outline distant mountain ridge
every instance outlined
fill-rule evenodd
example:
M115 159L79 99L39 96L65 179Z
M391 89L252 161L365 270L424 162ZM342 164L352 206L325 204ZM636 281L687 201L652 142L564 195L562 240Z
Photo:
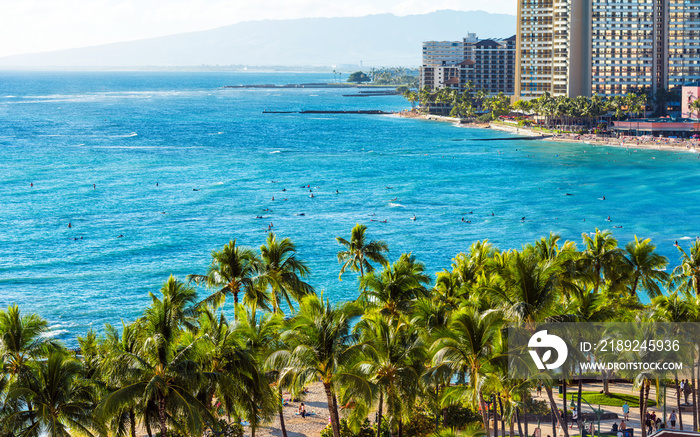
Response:
M399 17L391 14L382 14L348 18L309 18L286 20L249 21L205 31L178 34L161 37L50 52L0 57L0 68L98 67L105 68L146 67L173 67L211 65L308 66L356 65L362 62L363 66L418 66L421 59L421 42L429 40L459 40L469 32L475 32L479 38L509 37L515 33L516 16L504 14L493 14L481 11L460 11L443 10L425 14Z

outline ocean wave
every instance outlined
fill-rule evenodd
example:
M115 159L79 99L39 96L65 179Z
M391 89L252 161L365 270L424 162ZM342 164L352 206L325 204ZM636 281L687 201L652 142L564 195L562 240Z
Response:
M69 330L63 329L60 329L56 330L51 330L40 335L41 337L46 338L52 338L61 336L69 333Z
M398 207L405 208L405 206L401 204L397 203L389 203L389 206L392 207Z
M269 152L270 154L274 154L281 153L281 151L277 150L275 151Z
M694 238L687 236L683 236L685 237L681 237L680 240L691 240Z
M139 135L135 132L130 132L132 133L122 135L118 135L110 136L110 138L129 138L138 136Z

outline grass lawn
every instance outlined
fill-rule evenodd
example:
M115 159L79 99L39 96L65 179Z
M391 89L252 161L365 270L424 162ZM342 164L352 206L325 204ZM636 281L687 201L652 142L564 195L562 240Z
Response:
M639 399L638 395L634 395L615 393L608 395L599 392L583 391L582 394L582 398L593 406L601 405L606 406L622 407L625 401L627 401L630 408L639 408ZM655 406L656 402L649 398L647 405L649 407ZM567 407L570 402L571 396L570 390L567 394ZM559 394L559 398L562 398L562 394Z

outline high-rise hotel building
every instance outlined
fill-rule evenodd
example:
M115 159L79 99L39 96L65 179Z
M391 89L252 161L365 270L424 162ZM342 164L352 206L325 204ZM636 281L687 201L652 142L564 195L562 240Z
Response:
M700 79L700 0L518 0L516 95L523 98L538 97L546 91L554 96L563 95L573 96L597 93L601 95L621 95L644 88L655 93L658 89L671 88Z

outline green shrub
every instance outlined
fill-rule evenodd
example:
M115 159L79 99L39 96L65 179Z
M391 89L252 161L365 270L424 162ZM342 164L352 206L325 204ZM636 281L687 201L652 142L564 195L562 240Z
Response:
M371 425L369 419L365 419L357 433L353 432L350 428L346 419L340 419L340 427L339 431L340 437L376 437L376 425ZM333 437L332 427L329 423L321 432L321 437ZM384 432L386 421L383 421L382 425L382 437L389 437L388 429Z
M403 428L403 435L407 437L424 437L435 431L435 416L425 411L421 411L411 417L410 421L405 424Z
M477 120L480 122L488 122L492 120L492 113L486 113L488 114L484 114L478 117Z
M528 414L538 415L542 416L550 414L551 410L549 404L545 401L533 399L529 392L525 392L524 400L524 411Z
M455 428L460 429L473 422L482 420L481 416L476 412L468 408L460 406L450 406L444 410L444 416L443 426L450 428Z

